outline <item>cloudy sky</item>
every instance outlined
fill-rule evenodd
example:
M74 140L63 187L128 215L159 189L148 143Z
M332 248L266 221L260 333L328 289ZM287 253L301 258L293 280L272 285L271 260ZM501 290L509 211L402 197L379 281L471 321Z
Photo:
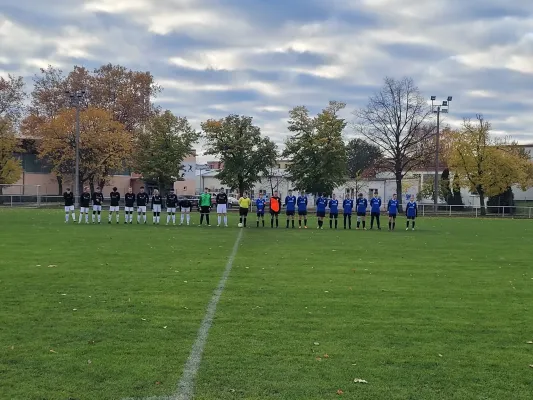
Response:
M252 115L265 133L281 144L286 136L286 122L289 108L303 104L316 113L332 99L348 103L347 118L351 118L351 111L365 104L369 95L379 88L385 76L412 76L424 94L443 98L454 96L447 122L453 125L465 118L480 113L492 122L496 134L507 134L524 143L533 141L533 2L529 0L166 0L0 0L0 74L15 73L29 78L41 68L51 64L68 71L75 64L91 68L109 62L122 64L133 69L150 70L165 90L157 100L162 106L189 118L197 128L200 121L233 113Z

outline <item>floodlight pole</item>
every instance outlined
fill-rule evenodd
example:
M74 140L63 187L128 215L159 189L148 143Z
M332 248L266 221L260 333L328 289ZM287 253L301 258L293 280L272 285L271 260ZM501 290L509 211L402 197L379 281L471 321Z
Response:
M440 116L441 112L448 113L449 108L449 104L452 100L452 96L448 96L447 101L442 101L442 105L435 106L434 101L436 100L436 96L431 96L432 108L433 113L437 113L436 139L435 158L434 184L434 211L436 214L438 209L439 189L439 162L440 140Z
M75 186L74 191L75 203L75 207L78 208L79 206L79 188L80 184L79 179L79 167L80 159L79 152L80 130L80 107L82 103L83 98L85 94L85 91L77 91L73 92L67 91L66 93L70 96L71 106L74 106L76 110L75 137Z

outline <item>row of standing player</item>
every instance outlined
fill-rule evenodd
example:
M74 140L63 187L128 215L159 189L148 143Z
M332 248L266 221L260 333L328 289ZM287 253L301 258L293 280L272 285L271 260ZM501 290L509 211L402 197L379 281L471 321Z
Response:
M137 223L147 223L147 206L151 205L154 224L159 224L163 205L163 199L158 190L154 190L151 199L142 186L139 193L134 194L131 186L124 197L125 224L132 224L135 204L137 209ZM89 223L89 214L92 202L92 223L101 223L102 204L105 197L98 186L92 196L89 187L85 187L83 192L80 196L80 211L78 223L82 222L85 215L85 223ZM186 224L190 226L190 214L193 203L187 198L179 199L172 188L165 198L167 217L167 226L171 222L176 225L176 213L179 207L181 212L180 225L186 220ZM220 226L223 218L224 226L228 227L227 216L227 207L228 197L222 188L221 192L216 195L218 226ZM200 226L205 220L208 227L210 222L209 216L212 202L210 193L206 190L200 197ZM113 213L116 217L116 221L118 225L120 217L119 213L121 196L115 186L110 194L110 205L108 219L108 224L112 223ZM71 216L72 221L76 221L74 206L74 195L68 187L63 195L65 204L65 222L68 223Z
M370 204L370 229L373 229L374 221L379 231L381 230L380 219L382 204L377 192L369 202L360 192L355 200L348 196L342 201L342 207L344 222L344 229L351 229L352 225L351 219L354 209L357 216L357 222L356 229L366 230L366 214ZM290 189L284 203L286 210L286 229L291 225L295 229L295 214L298 213L298 222L299 228L303 227L307 229L308 213L308 199L304 192L300 192L297 198ZM330 228L338 229L339 201L334 193L330 198L322 193L316 200L317 229L322 229L327 210L329 209L329 222ZM279 226L279 216L281 209L281 199L276 191L269 201L269 206L271 218L271 228ZM396 220L401 205L395 193L388 203L386 209L389 219L389 230L395 230ZM417 215L417 203L412 195L405 208L405 214L407 218L406 230L411 223L412 230L415 230L415 222ZM240 227L247 227L247 217L251 202L246 192L239 200L240 210ZM261 220L263 228L265 225L264 218L267 202L261 192L255 202L256 213L257 217L256 226L259 227Z

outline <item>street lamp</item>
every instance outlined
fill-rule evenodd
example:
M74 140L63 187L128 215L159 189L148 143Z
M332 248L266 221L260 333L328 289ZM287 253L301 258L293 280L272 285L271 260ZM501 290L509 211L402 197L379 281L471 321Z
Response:
M79 188L80 184L79 179L79 151L80 129L80 109L83 105L83 101L85 94L85 90L79 90L77 91L68 91L64 92L70 97L70 102L71 106L76 108L76 116L75 139L75 186L74 190L75 202L75 207L78 208L79 206Z
M431 96L432 113L437 114L437 126L436 139L435 162L434 192L434 210L436 214L438 206L439 190L439 155L440 133L440 114L449 112L450 103L452 100L452 96L448 96L446 100L441 102L443 103L435 106L436 96Z

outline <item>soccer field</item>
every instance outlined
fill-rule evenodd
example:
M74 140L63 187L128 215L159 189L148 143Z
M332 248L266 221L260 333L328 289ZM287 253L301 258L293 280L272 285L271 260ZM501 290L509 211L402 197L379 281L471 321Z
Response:
M395 232L375 231L255 228L254 217L250 229L129 225L65 225L62 211L0 209L0 399L97 400L175 396L185 367L208 307L229 261L233 261L202 353L194 384L195 400L258 399L419 399L423 400L460 399L531 399L533 391L533 332L533 223L527 220L418 219L417 231L406 233L402 217ZM231 252L239 239L234 260ZM355 383L356 377L368 383Z

